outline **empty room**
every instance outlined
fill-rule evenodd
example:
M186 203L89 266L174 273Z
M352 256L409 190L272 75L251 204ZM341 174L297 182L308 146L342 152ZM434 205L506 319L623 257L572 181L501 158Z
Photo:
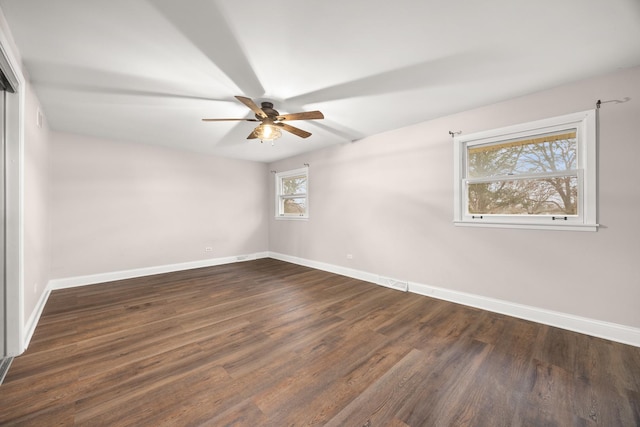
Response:
M637 0L485 1L380 0L273 2L205 0L0 0L0 121L2 140L0 303L0 426L355 426L640 426L640 226L633 213L640 208L640 182L634 161L640 159L640 4Z

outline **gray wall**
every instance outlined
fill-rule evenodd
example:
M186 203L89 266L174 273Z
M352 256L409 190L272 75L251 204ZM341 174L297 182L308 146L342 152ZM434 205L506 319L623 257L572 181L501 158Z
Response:
M50 132L43 116L42 127L37 126L37 112L40 107L38 100L27 82L25 97L24 132L24 267L23 285L25 322L29 319L48 283L51 263L51 221L49 161L50 157Z
M225 159L213 156L176 150L61 133L53 133L51 189L52 204L53 244L51 278L56 279L159 266L266 251L268 242L267 196L269 175L266 165L262 163ZM213 251L205 252L205 247L211 247Z
M636 265L640 256L640 222L634 217L640 206L640 188L636 164L640 156L640 67L537 93L370 137L353 143L322 150L273 163L268 168L282 172L310 163L310 219L306 221L282 221L273 219L273 178L270 184L269 250L273 252L404 280L634 327L640 327L640 281ZM599 115L599 222L602 228L597 232L553 231L457 227L453 226L453 146L448 131L461 131L465 134L595 108L595 101L621 100L631 98L627 103L604 103Z

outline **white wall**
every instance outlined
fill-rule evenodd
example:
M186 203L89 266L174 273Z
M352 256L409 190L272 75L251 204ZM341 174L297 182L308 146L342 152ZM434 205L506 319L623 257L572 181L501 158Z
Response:
M640 187L637 174L637 163L640 155L640 67L542 92L381 134L350 144L326 149L271 164L268 169L283 171L310 163L310 218L307 222L273 220L273 199L271 195L269 248L272 252L419 283L636 328L640 327L640 282L637 265L640 254L640 222L634 216L640 207ZM600 111L599 170L599 222L602 228L597 232L551 231L457 227L453 226L453 146L448 131L461 131L465 134L594 108L596 101L620 100L631 97L626 103L605 103Z
M56 279L99 274L182 263L266 251L268 243L267 194L269 173L265 164L235 160L159 147L127 143L57 132L53 134L51 189L52 201L53 245L51 277ZM213 251L205 252L205 247L211 247Z
M51 260L51 232L49 186L49 179L50 133L44 115L41 128L37 126L37 111L41 106L30 85L27 83L25 100L24 147L24 282L24 302L25 322L31 317L46 289L49 279Z
M0 44L19 83L16 93L7 95L10 105L7 109L7 127L11 131L7 133L8 167L10 178L9 187L7 191L8 203L15 207L9 207L8 218L9 228L6 232L12 254L8 260L7 275L7 292L9 319L7 343L8 353L14 355L22 352L29 321L36 318L46 295L46 289L49 279L51 250L49 187L49 131L44 116L41 128L36 125L36 112L39 107L39 102L25 73L20 54L14 42L4 16L0 10Z

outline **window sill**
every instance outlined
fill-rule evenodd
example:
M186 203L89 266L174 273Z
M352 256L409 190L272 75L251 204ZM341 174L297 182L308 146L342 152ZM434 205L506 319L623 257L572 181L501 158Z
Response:
M572 231L581 231L594 232L598 231L599 224L551 224L529 223L524 223L488 221L476 221L472 222L466 221L454 221L454 226L469 227L500 228L526 229L545 230Z
M275 219L278 220L285 220L302 221L306 221L310 218L307 216L275 216Z

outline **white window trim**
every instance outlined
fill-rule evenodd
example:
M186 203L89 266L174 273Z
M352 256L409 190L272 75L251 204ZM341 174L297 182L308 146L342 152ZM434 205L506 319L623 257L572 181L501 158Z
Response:
M304 167L298 169L281 172L275 174L275 219L280 220L308 220L309 216L309 174L308 167ZM281 189L282 179L292 176L305 174L307 181L307 193L301 195L297 195L295 197L304 196L306 201L306 213L301 215L294 215L281 213L281 203L284 197L281 194Z
M597 221L597 172L596 109L580 112L522 124L454 137L454 225L459 226L538 229L557 230L597 231L599 225ZM532 135L551 132L568 128L577 128L578 159L577 170L580 191L579 202L579 215L566 217L555 216L555 221L553 216L493 215L472 215L467 213L467 207L465 186L466 180L466 160L467 147L475 145L490 143L508 139L524 138Z

